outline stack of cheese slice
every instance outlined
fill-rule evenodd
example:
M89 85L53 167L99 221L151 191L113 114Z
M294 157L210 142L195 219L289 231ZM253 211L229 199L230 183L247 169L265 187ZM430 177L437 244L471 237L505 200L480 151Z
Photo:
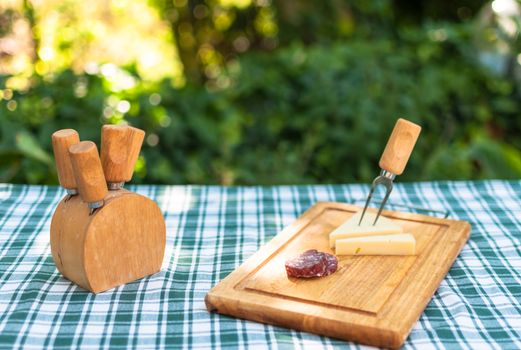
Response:
M361 211L359 211L340 226L330 233L329 239L331 248L335 248L336 255L414 255L416 248L416 242L413 234L403 233L403 228L386 217L380 216L376 224L373 225L376 215L376 213L366 212L360 225Z

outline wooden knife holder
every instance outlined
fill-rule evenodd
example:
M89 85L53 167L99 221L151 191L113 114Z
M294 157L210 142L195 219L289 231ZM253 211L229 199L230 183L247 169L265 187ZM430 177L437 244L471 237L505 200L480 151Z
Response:
M111 135L110 130L122 131L124 141L102 137L102 152L103 168L95 145L91 142L79 142L79 138L73 130L61 130L53 134L53 144L60 183L69 193L59 203L53 215L50 228L50 239L52 255L57 268L63 276L83 288L95 293L101 292L155 273L159 271L163 260L166 241L165 221L157 204L150 199L122 188L121 184L132 176L132 171L140 149L144 133L135 128L108 126L102 130L103 135ZM142 133L134 145L127 136L136 130ZM120 146L110 148L110 144ZM113 186L115 190L107 190Z

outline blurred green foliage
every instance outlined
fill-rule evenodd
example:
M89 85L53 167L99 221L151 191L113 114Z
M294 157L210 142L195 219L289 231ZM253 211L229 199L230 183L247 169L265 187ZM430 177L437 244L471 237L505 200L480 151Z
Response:
M400 180L521 178L521 104L519 87L512 75L500 76L483 68L478 62L472 41L474 26L472 22L425 21L413 25L407 16L399 26L388 1L361 2L351 11L337 12L338 21L329 22L326 17L331 8L317 9L309 1L303 11L310 18L302 22L327 32L291 32L291 18L277 23L281 47L276 50L261 48L220 61L222 71L219 76L202 79L204 67L191 67L199 72L182 87L174 88L171 80L152 82L141 79L134 66L108 68L89 74L65 70L49 76L32 75L30 89L12 92L0 105L0 181L54 184L57 180L51 153L50 134L61 128L76 128L82 137L99 143L101 124L126 122L146 130L147 136L133 182L147 183L275 184L369 182L378 172L378 160L396 119L405 117L422 125L423 131L406 171ZM274 8L281 17L284 12L281 2L275 2ZM356 15L365 21L349 22L343 17ZM117 85L120 80L133 82L125 88Z
M429 39L429 30L403 32L401 40L353 41L348 45L334 45L310 47L295 45L269 54L259 53L246 56L227 69L226 78L231 80L229 88L213 91L190 86L174 90L168 81L152 84L142 83L134 72L135 88L114 92L110 79L102 74L76 75L69 71L62 72L51 81L36 77L29 92L15 94L11 100L18 105L12 113L2 104L1 180L36 183L54 183L56 179L50 153L50 133L64 127L75 127L84 139L99 141L99 129L108 114L108 122L118 122L123 114L117 111L122 101L129 101L130 107L125 117L128 122L145 130L149 136L143 150L146 167L141 167L136 174L137 182L160 183L227 183L250 184L369 181L377 172L377 161L396 117L405 116L423 125L423 133L403 179L416 180L439 179L518 178L521 172L519 100L512 82L492 76L464 57L466 28L456 27L448 31L448 39L440 43Z

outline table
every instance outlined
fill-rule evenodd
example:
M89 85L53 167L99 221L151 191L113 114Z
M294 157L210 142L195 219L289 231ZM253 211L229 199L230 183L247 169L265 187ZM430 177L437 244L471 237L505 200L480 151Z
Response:
M368 187L364 185L331 185L252 187L188 186L128 186L133 190L151 197L159 203L167 222L167 246L162 271L157 274L98 295L88 293L61 277L52 261L49 243L49 226L53 209L64 194L59 187L0 184L0 348L41 348L68 349L72 347L117 349L130 348L148 349L165 348L312 348L361 347L355 344L310 334L207 313L204 303L205 293L316 201L352 202L365 197ZM451 218L469 221L473 227L470 239L414 328L404 347L425 349L450 348L485 348L521 349L521 181L494 181L471 182L433 182L397 184L389 201L448 211Z

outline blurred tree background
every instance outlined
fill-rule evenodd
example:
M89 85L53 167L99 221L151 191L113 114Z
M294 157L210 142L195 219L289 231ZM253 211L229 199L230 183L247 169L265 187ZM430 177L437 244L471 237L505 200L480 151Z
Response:
M402 180L521 178L521 5L515 0L474 1L458 0L452 2L388 0L358 1L264 0L3 0L0 5L0 182L57 184L50 142L52 132L61 128L76 128L83 139L100 140L100 126L106 123L129 123L148 132L133 181L139 183L273 184L368 182L378 173L377 162L396 119L402 116L423 125L422 135Z

